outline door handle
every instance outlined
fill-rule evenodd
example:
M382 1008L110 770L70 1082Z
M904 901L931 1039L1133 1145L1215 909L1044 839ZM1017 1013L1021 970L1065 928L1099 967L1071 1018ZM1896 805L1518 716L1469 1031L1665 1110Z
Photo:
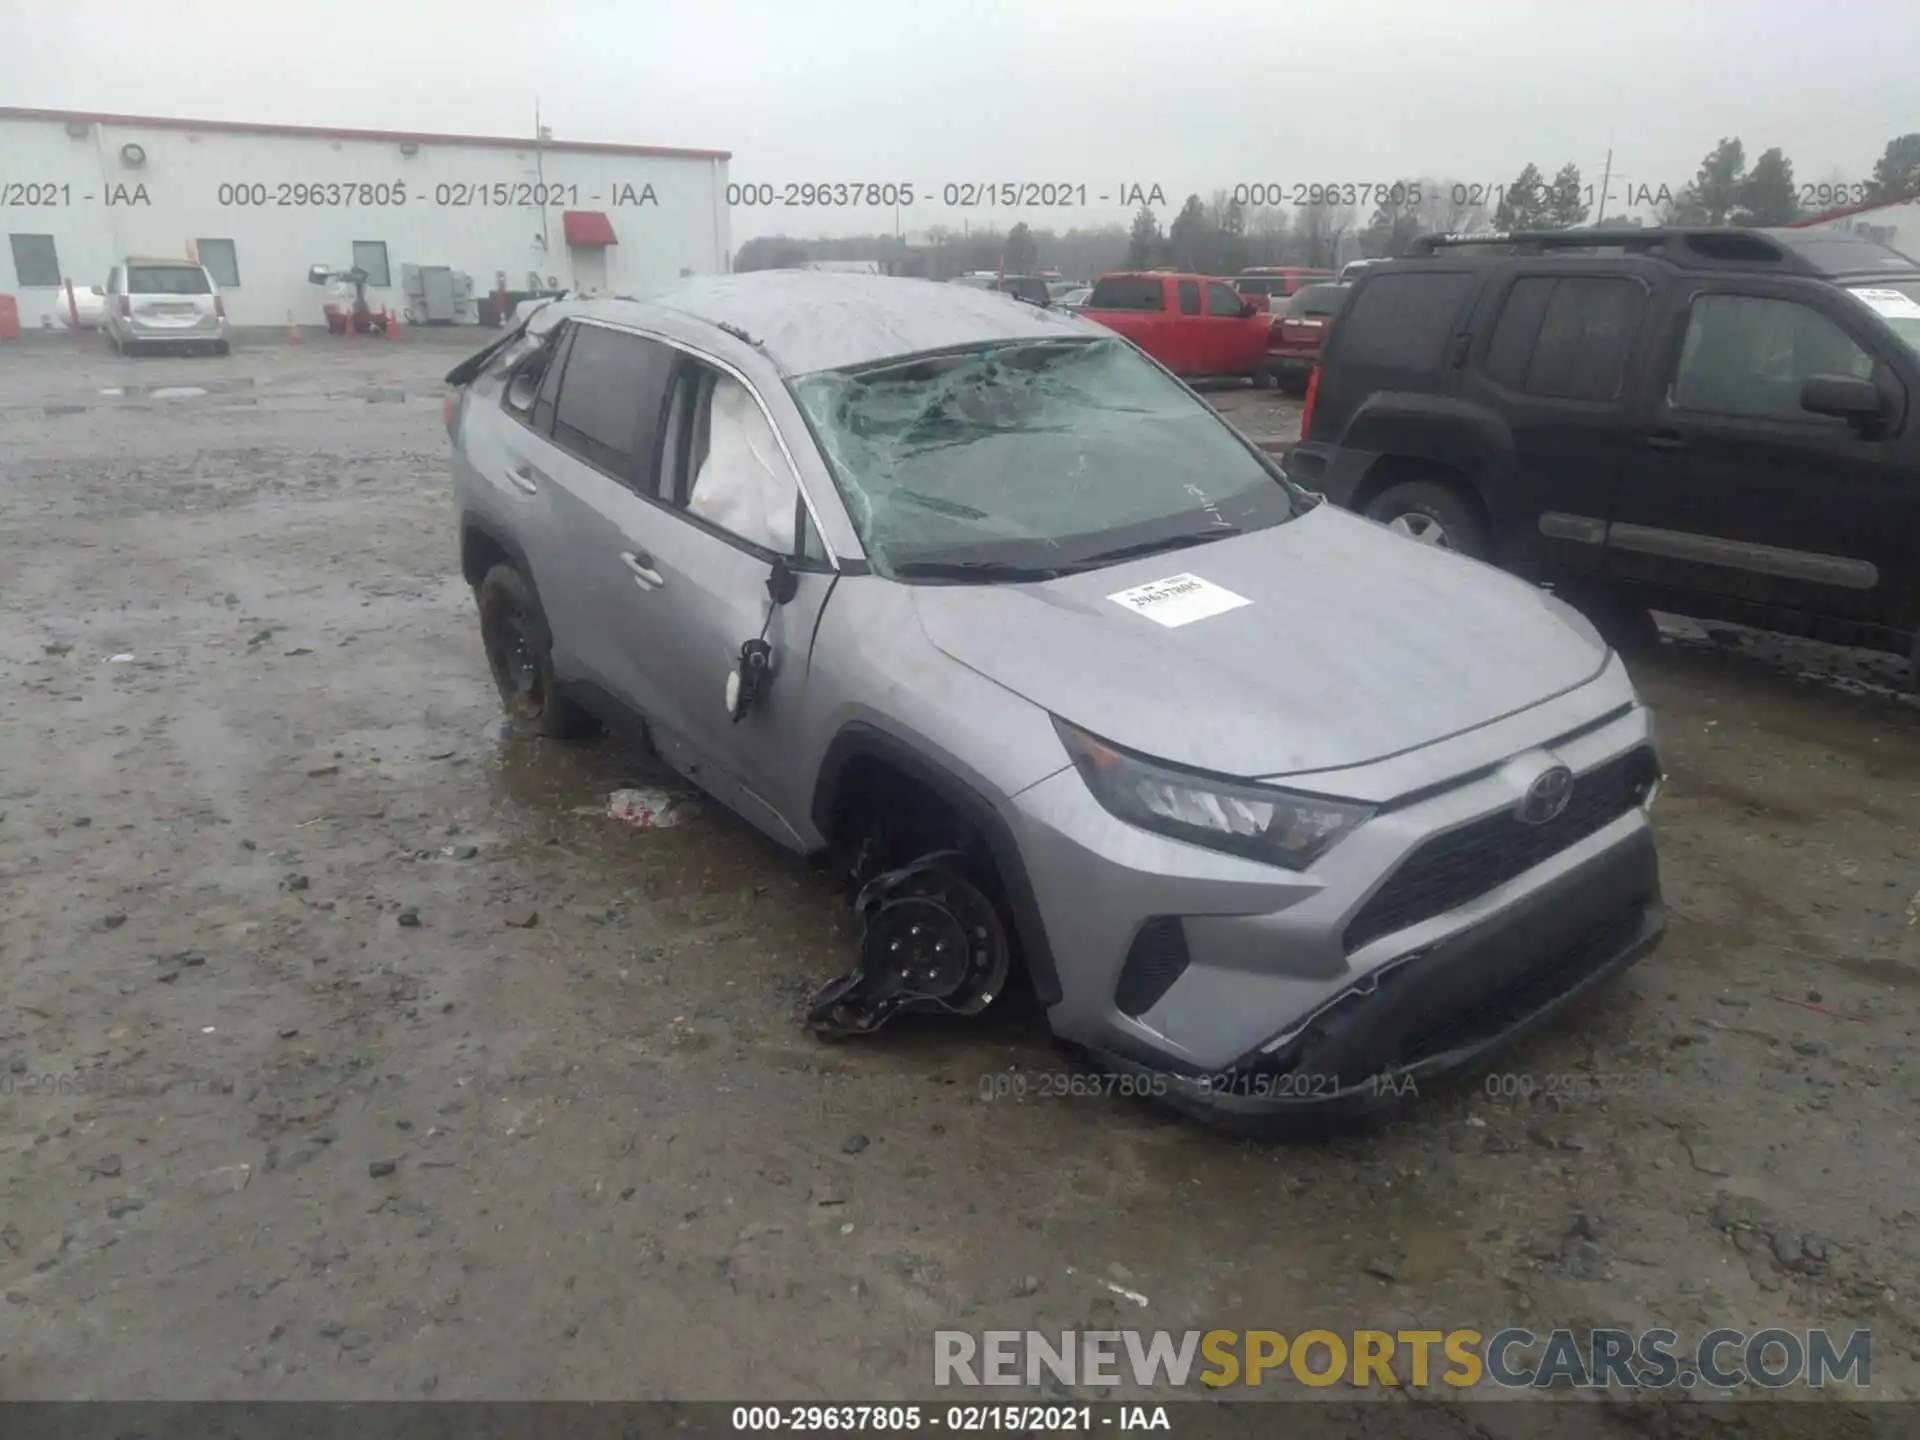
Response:
M1680 435L1670 432L1655 432L1642 437L1641 445L1651 449L1668 452L1682 450L1685 446L1685 441Z
M522 462L513 466L509 473L509 478L516 488L527 494L537 493L540 479L544 478L538 470L529 463Z
M623 562L642 589L653 590L663 587L664 579L652 566L651 557L644 552L624 552L621 557Z

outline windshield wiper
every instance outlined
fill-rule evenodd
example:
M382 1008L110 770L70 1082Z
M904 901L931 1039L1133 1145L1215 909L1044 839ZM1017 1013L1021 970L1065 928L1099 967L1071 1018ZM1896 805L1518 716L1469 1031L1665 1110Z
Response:
M1058 567L1026 567L990 561L939 561L923 560L902 562L892 567L894 573L903 578L947 579L972 583L1027 583L1054 580L1067 571Z
M1206 543L1218 539L1232 537L1243 533L1238 526L1220 525L1201 532L1191 532L1119 547L1080 558L1074 562L1073 569L1080 569Z

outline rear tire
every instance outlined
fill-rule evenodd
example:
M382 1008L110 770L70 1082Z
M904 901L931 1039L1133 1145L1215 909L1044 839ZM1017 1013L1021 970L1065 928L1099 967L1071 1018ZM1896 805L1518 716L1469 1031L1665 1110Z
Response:
M231 346L229 342L225 341L216 342L212 352L217 356L228 356L231 352Z
M525 733L559 740L592 735L598 728L592 717L563 693L555 676L551 658L551 632L531 583L509 564L497 564L487 571L475 593L485 651L504 708L512 725Z
M1421 480L1403 482L1389 487L1366 507L1365 515L1410 540L1486 560L1490 548L1483 523L1471 502L1449 483Z

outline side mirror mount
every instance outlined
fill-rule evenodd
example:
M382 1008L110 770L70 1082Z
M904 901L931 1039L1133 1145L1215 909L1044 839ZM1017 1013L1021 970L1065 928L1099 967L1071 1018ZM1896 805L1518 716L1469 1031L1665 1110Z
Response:
M1251 318L1258 313L1258 307L1252 300L1245 300L1242 304L1240 313L1243 318Z
M798 579L785 558L776 558L767 579L766 585L770 600L776 606L784 606L794 598L798 590Z
M323 264L314 264L309 267L307 278L310 284L323 285L328 284L332 274L331 267Z
M1814 374L1803 381L1800 397L1801 408L1813 413L1843 419L1855 427L1864 428L1878 423L1885 414L1885 401L1871 380L1851 375L1831 374Z

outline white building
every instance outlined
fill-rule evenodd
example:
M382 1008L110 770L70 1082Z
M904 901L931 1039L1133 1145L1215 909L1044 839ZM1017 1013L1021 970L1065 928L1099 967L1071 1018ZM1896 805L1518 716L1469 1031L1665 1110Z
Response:
M1916 259L1920 259L1920 195L1899 201L1863 203L1810 218L1798 223L1805 225L1846 230L1877 241Z
M9 241L0 253L0 294L15 295L25 328L65 323L67 279L84 292L127 255L197 258L214 275L235 325L319 324L324 291L306 278L312 265L366 270L370 305L405 311L403 266L447 267L470 276L472 293L559 287L635 294L686 275L724 271L728 262L727 152L528 138L428 134L187 120L0 107L0 225Z

